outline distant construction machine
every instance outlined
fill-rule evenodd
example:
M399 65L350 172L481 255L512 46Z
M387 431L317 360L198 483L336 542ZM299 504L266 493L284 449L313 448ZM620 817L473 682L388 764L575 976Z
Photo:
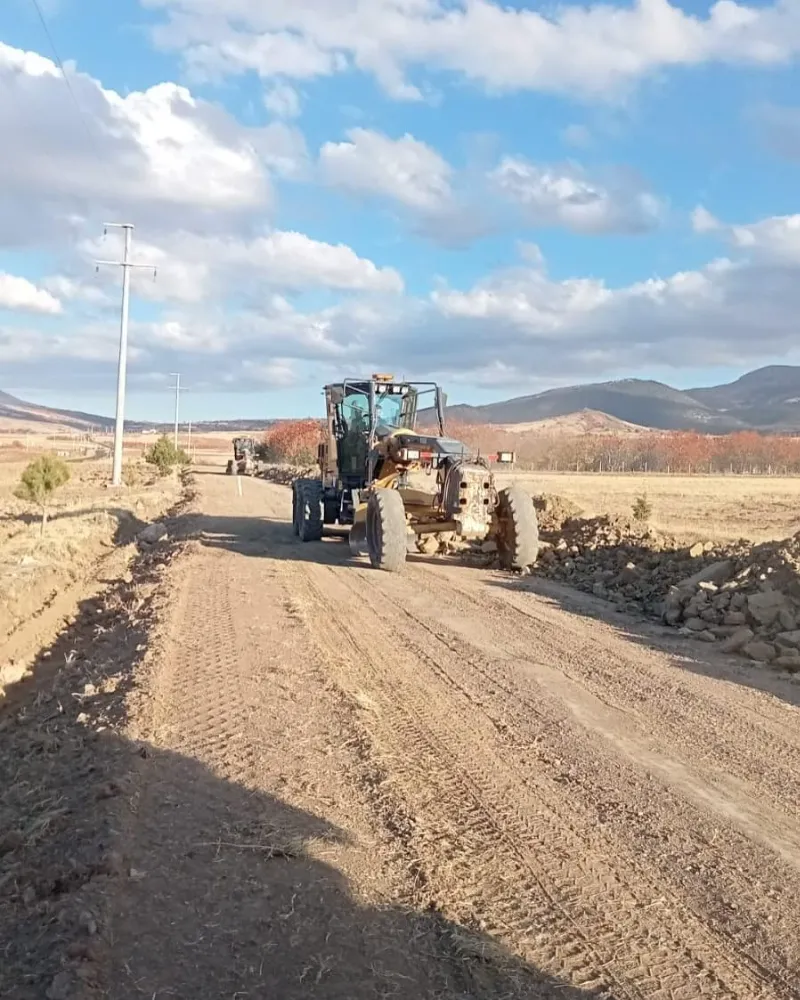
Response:
M255 440L251 438L238 437L233 439L234 458L227 461L226 474L231 475L235 474L250 476L254 475L256 470L256 455L257 445Z
M350 548L355 553L367 552L374 567L389 571L402 570L408 550L424 550L428 536L495 542L502 567L520 571L535 563L539 546L537 516L531 497L518 486L498 489L487 458L470 453L466 445L445 436L444 419L445 395L436 383L396 381L392 375L376 374L370 378L350 379L325 387L327 427L318 455L320 475L293 482L293 529L303 542L321 540L325 525L350 525ZM419 399L427 395L438 433L416 431ZM508 466L514 462L513 452L496 455L494 460Z

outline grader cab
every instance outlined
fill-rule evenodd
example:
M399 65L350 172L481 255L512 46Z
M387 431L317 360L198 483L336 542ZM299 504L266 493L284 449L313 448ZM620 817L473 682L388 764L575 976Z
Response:
M366 379L347 380L325 387L327 423L324 439L319 448L320 475L293 482L293 528L302 541L321 540L325 525L350 525L350 549L355 553L368 552L372 566L393 572L403 568L408 550L423 549L427 540L447 537L478 541L495 540L502 566L521 571L535 562L539 544L536 512L531 497L517 486L498 490L489 462L445 434L445 395L436 383L396 381L391 375L378 374ZM416 430L420 400L425 400L435 426L431 431ZM514 462L513 453L498 454L501 463Z

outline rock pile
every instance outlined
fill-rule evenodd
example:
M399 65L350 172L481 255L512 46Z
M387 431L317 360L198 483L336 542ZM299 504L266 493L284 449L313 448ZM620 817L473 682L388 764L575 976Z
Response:
M554 529L545 519L542 524L543 546L536 569L540 574L562 581L630 611L639 611L659 618L698 640L719 644L722 651L742 654L757 662L768 662L785 669L800 670L800 533L781 542L720 544L706 541L687 546L640 523L611 515L588 519L570 518Z
M316 476L319 472L318 467L305 467L286 465L279 465L262 465L258 474L263 478L271 482L283 485L291 485L294 480L300 478L307 478Z

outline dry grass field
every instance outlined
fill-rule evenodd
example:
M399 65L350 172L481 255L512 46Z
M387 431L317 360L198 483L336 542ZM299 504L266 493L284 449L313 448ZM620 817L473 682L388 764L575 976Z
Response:
M757 542L786 537L800 530L800 478L732 476L696 476L625 474L521 473L499 476L504 481L514 480L523 484L534 493L548 493L562 495L580 506L587 515L608 514L630 515L635 498L645 493L653 507L652 524L663 531L688 539L736 540L742 538Z

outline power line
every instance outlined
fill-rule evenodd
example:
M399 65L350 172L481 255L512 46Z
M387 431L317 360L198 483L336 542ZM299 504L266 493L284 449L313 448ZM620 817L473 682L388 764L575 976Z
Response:
M78 101L61 58L57 49L39 0L31 0L39 19L49 44L55 61L60 71L65 84L91 143L94 144L94 140L84 113Z

